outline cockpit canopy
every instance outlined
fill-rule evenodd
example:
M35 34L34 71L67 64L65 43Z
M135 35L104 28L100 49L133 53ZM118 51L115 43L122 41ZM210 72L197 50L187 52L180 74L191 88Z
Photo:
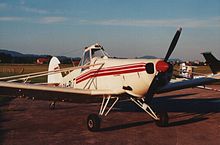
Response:
M83 65L90 64L92 58L108 58L109 56L104 50L104 48L99 44L95 44L88 47L85 47L85 50L82 57L80 64L81 66Z

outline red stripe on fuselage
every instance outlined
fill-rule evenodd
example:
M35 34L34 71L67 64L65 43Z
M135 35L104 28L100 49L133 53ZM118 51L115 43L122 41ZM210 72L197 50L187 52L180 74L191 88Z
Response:
M135 64L132 64L119 66L111 67L100 69L95 69L87 72L76 78L76 83L79 83L85 80L95 77L105 76L114 75L124 74L138 72L145 71L145 63L139 63Z
M100 72L110 71L119 70L127 69L131 68L144 67L145 65L145 63L137 63L135 64L122 65L120 66L108 67L104 68L96 69L91 70L83 74L76 78L76 79L80 79L87 76L88 75L92 73L98 72L96 71L98 70Z

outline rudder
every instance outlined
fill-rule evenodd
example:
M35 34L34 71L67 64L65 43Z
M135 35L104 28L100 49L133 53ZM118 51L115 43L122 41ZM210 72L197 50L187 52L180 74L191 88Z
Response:
M61 73L59 72L60 73L55 73L48 75L47 82L50 84L59 84L61 82L62 78L63 78ZM51 72L51 71L55 71L60 69L60 65L59 67L60 62L57 57L52 57L49 63L48 71Z
M204 56L204 57L206 61L206 62L210 67L213 74L218 74L216 73L220 72L220 62L217 58L216 60L216 57L211 54L211 52L205 52L201 54Z

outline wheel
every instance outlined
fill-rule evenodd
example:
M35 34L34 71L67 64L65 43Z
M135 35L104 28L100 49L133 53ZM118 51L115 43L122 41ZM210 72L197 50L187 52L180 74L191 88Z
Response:
M87 126L88 130L93 131L98 131L100 129L101 119L98 115L94 114L90 114L87 119Z
M169 121L168 113L166 112L160 112L160 114L159 112L157 116L159 117L159 120L155 120L156 125L160 127L164 127L168 126L168 119Z
M54 108L55 110L55 102L51 102L49 106L49 109L53 110Z

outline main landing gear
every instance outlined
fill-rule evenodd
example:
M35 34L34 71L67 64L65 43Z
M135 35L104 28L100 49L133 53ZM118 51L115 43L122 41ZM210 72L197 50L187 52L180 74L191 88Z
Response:
M110 96L103 96L103 100L100 109L98 116L97 114L90 114L87 119L87 126L88 130L92 131L96 131L100 130L101 124L101 116L107 116L108 114L117 102L120 99L117 97L113 97L109 95ZM160 127L164 127L168 126L168 120L169 120L167 112L160 112L156 115L154 111L152 109L148 104L144 103L146 101L143 99L139 100L141 99L132 98L132 97L129 99L141 108L147 113L155 120L155 124ZM110 102L112 103L110 107L106 110L107 107ZM110 101L110 99L114 99L114 101Z
M87 126L88 130L93 131L98 131L100 129L101 123L101 116L107 116L110 111L119 99L118 97L111 97L110 95L108 96L103 96L103 98L99 113L99 115L95 114L90 114L87 119ZM114 100L111 105L105 113L105 111L107 107L107 106L109 103L110 99L114 99Z
M160 127L164 127L168 126L169 116L168 118L168 113L166 112L159 112L157 116L158 116L159 120L155 120L155 124Z
M87 126L88 130L93 131L98 131L100 129L101 119L97 114L90 114L87 119Z
M134 98L130 98L131 100L132 101L145 111L147 113L154 119L156 125L160 127L164 127L168 126L169 117L168 116L167 112L158 112L156 116L155 112L152 109L148 104L144 103L146 101L143 99L139 100Z

